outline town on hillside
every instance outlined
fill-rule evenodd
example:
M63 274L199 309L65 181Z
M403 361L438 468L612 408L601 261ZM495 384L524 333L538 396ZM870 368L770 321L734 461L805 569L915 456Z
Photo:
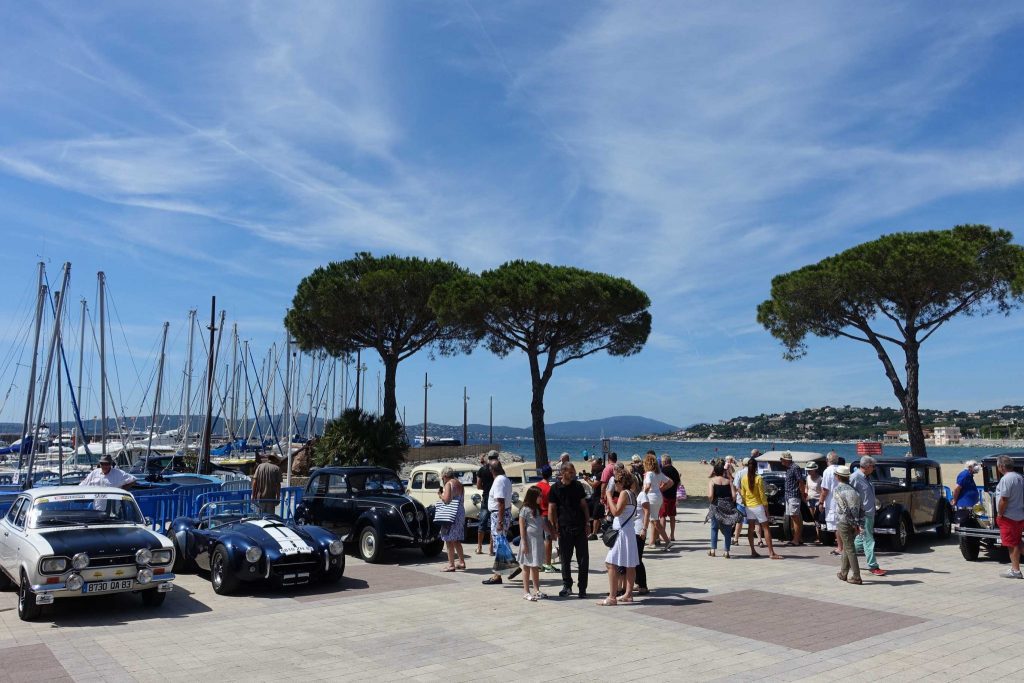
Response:
M906 428L900 409L878 407L866 408L847 405L840 407L826 406L783 413L736 417L716 423L701 423L670 433L655 435L647 438L670 440L692 440L725 439L795 441L838 441L868 439L889 442L906 441ZM1014 440L1024 437L1024 406L1004 406L996 409L972 411L920 409L920 414L926 437L934 445L957 445L963 440Z

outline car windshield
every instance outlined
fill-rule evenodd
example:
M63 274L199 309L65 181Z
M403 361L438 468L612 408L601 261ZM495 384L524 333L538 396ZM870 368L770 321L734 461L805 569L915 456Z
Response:
M28 524L29 528L43 528L59 526L81 526L103 524L144 524L145 520L131 495L83 493L50 496L38 498L30 511Z
M257 518L262 516L262 511L249 500L238 500L236 501L224 501L205 504L200 511L199 519L209 528L248 518Z
M875 470L869 478L878 485L887 485L891 486L904 487L908 480L908 468L904 465L895 465L877 464Z
M372 472L368 473L348 473L347 478L351 492L356 493L368 492L373 493L381 492L402 493L404 488L400 479L393 472Z

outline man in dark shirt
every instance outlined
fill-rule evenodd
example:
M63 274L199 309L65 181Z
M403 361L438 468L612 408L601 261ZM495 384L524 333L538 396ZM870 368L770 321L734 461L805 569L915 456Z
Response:
M575 467L570 463L563 463L560 468L560 479L551 489L548 502L548 517L558 543L563 586L558 596L567 597L571 595L573 586L571 570L571 560L575 551L578 567L578 586L580 599L586 598L587 592L589 565L589 550L587 536L589 525L589 516L584 486L576 479Z
M671 457L667 454L662 454L661 459L662 473L672 481L672 485L663 491L663 501L660 513L660 517L668 524L670 540L675 542L676 510L678 488L681 482L681 477L679 472L671 463Z
M801 468L795 464L790 451L785 451L780 458L780 462L786 469L784 483L785 515L788 519L791 540L785 545L802 545L803 520L802 515L802 505L806 496L806 476Z
M482 491L480 508L478 516L477 543L476 555L483 554L482 548L484 537L489 536L490 522L490 513L488 509L488 497L494 478L489 465L491 454L497 459L498 453L492 450L487 455L481 454L480 459L481 466L477 472L475 484L478 489ZM490 538L489 554L494 555L493 538Z

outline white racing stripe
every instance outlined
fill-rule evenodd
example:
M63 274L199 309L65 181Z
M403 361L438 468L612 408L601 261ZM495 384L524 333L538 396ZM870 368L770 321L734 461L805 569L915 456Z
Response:
M310 553L314 551L303 539L290 528L272 520L251 520L246 522L262 529L272 537L279 545L281 553L285 555L291 555L301 553Z

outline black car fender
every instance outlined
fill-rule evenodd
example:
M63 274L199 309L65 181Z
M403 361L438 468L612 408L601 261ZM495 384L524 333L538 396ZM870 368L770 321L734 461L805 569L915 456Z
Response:
M875 512L875 519L874 528L886 528L893 529L897 528L900 518L905 514L906 510L903 505L897 502L890 502Z
M373 527L382 541L386 539L385 530L384 517L387 513L382 513L382 510L378 508L372 508L365 511L357 518L352 531L347 540L349 542L356 542L363 529L369 526Z
M245 554L247 550L255 545L251 541L240 534L227 533L216 539L216 543L210 554L219 546L224 547L227 555L227 562L228 568L235 572L241 572L245 563ZM265 553L261 547L261 561Z

